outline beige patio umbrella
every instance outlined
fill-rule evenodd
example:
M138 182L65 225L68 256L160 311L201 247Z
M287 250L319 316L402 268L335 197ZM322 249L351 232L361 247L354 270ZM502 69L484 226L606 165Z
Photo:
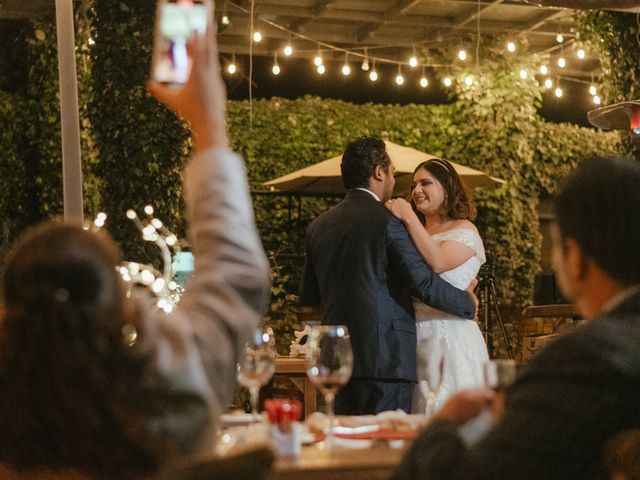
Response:
M342 182L340 166L342 156L340 155L320 162L278 178L268 181L263 185L282 191L304 193L324 193L328 194L345 193L345 189ZM404 195L409 191L414 169L422 162L437 157L409 147L403 146L384 140L387 151L395 167L396 184L394 192L395 195ZM491 186L505 183L504 181L472 168L451 162L467 187L471 189L478 187Z

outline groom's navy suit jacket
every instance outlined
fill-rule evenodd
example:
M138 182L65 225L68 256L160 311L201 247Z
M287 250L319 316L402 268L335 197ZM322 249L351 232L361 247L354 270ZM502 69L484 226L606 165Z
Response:
M342 202L316 219L308 228L306 242L306 261L301 290L301 300L304 304L321 306L323 324L345 324L349 329L354 356L353 378L363 378L387 380L416 380L416 331L412 299L412 295L433 307L464 318L474 318L475 312L473 302L468 294L449 285L430 269L416 249L404 225L367 191L350 190Z

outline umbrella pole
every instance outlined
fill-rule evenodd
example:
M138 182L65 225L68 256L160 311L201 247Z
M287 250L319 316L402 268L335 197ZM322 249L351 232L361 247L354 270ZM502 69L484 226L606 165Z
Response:
M83 225L82 174L79 120L78 95L76 72L73 4L72 0L56 0L56 19L59 77L61 122L64 218L65 222L79 225Z

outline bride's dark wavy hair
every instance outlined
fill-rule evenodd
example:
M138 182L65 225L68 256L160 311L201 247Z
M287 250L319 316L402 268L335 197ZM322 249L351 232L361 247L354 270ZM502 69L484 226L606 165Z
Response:
M445 194L441 211L441 216L446 219L465 219L473 221L477 215L477 211L472 201L470 193L462 181L459 175L451 163L445 159L441 158L432 158L418 165L415 169L412 175L412 179L419 170L423 169L429 172L443 187ZM412 198L412 188L408 195L408 200L424 225L425 222L424 215L417 210Z
M125 470L135 472L152 471L158 460L142 445L131 440L130 432L139 424L131 387L140 381L139 361L135 361L127 354L122 332L125 320L124 307L125 295L122 283L115 269L120 260L119 248L104 234L91 233L74 226L47 223L34 228L19 240L8 257L2 278L3 316L0 325L0 461L17 469L46 468L72 468L89 473L95 478L126 478Z

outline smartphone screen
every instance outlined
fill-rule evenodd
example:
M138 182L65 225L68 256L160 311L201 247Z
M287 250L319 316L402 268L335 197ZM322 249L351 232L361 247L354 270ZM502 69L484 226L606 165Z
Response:
M210 13L210 3L202 0L161 0L158 5L152 73L153 78L158 82L171 84L182 84L186 82L189 76L191 62L187 50L187 44L194 32L205 33Z

